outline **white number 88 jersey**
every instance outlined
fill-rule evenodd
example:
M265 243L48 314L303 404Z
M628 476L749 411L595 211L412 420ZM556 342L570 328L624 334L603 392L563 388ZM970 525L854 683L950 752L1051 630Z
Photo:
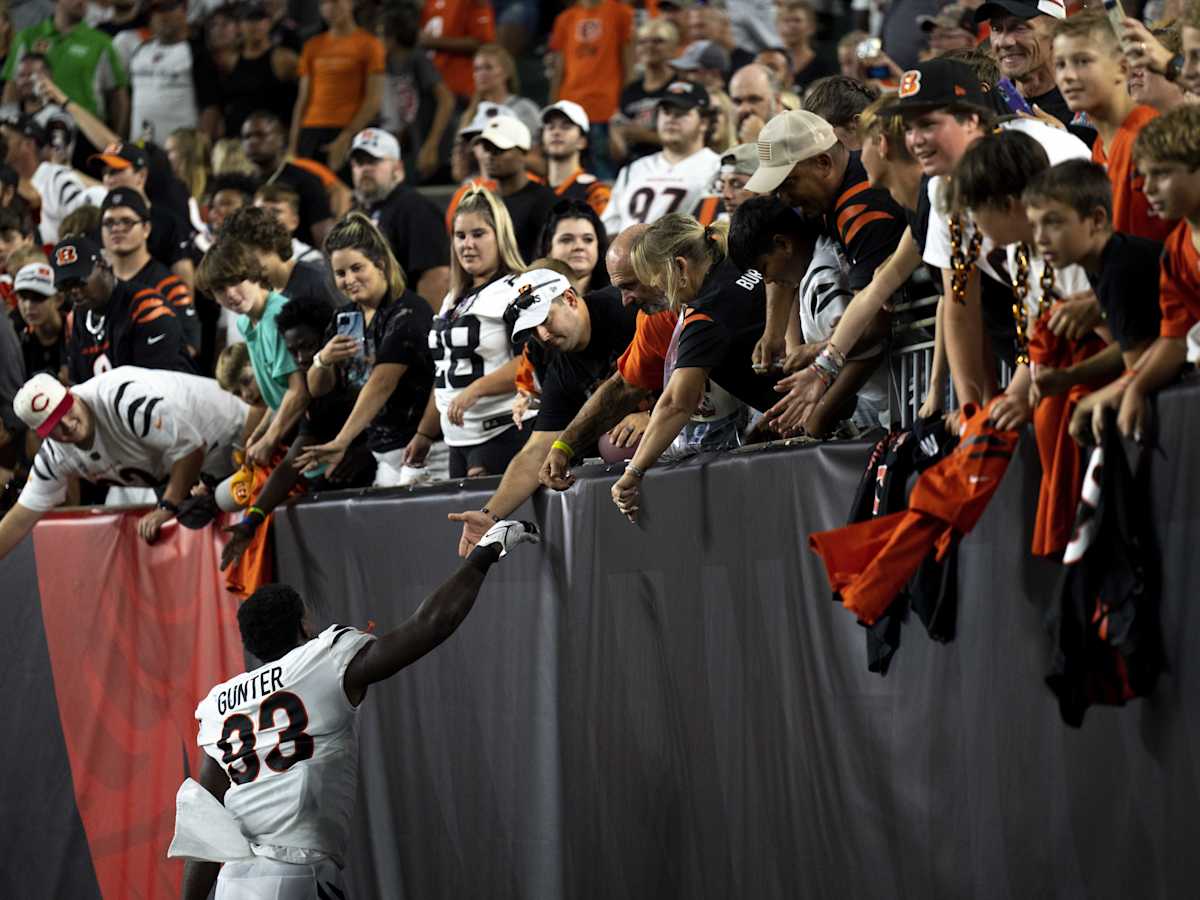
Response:
M707 147L673 165L659 152L634 161L621 169L613 186L611 197L602 219L610 239L629 226L640 223L651 223L671 212L692 214L704 196L712 194L720 166L720 157Z
M287 862L302 863L327 856L340 863L348 838L351 810L356 797L358 759L355 709L344 692L343 677L349 663L374 637L351 627L335 625L277 660L215 686L197 708L199 746L222 767L231 780L224 803L258 853Z

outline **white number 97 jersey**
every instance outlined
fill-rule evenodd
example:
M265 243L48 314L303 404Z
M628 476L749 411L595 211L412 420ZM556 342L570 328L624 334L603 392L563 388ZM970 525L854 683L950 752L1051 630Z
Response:
M232 783L223 801L258 854L297 864L328 857L340 863L348 837L351 809L355 801L358 763L355 707L351 705L343 687L344 672L352 659L374 637L351 627L336 625L277 660L215 686L197 708L199 746L223 768Z
M720 165L720 157L706 147L672 166L661 152L638 159L622 168L613 186L611 197L602 219L610 239L629 226L641 223L651 223L671 212L692 213L703 198L713 192Z

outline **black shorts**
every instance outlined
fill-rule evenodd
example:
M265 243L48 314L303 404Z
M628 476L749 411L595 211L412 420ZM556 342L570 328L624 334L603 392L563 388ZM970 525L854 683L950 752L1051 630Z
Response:
M519 431L514 425L492 438L480 444L465 446L449 446L449 478L456 479L466 477L469 470L481 466L487 475L502 475L509 462L523 447L532 432L532 420L525 422L525 427Z

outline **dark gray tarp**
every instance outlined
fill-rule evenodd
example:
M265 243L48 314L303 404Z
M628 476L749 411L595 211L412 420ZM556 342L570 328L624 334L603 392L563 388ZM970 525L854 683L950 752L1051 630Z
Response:
M1042 617L1057 584L1058 567L1028 554L1039 471L1029 436L979 526L961 545L959 635L952 645L932 645L914 618L888 677L867 672L863 629L835 603L806 535L843 524L867 451L861 443L740 455L651 473L645 482L642 523L627 524L608 499L613 474L586 470L571 492L539 496L519 513L544 527L544 547L522 548L493 568L476 609L446 645L371 693L362 713L362 781L348 878L355 898L620 898L1195 897L1200 876L1196 818L1200 797L1200 703L1195 702L1200 654L1200 482L1195 461L1200 428L1200 386L1166 394L1151 498L1165 562L1164 630L1171 671L1150 700L1090 711L1081 731L1065 728L1043 679L1051 650ZM278 519L279 573L317 603L325 620L393 628L455 568L458 530L445 513L479 507L490 491L474 486L408 495L328 498L295 506Z

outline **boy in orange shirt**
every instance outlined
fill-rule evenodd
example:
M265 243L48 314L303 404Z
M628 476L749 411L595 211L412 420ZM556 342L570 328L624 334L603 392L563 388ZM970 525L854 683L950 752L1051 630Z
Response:
M1186 335L1200 320L1200 138L1200 106L1185 105L1155 118L1142 129L1133 148L1133 158L1144 178L1144 190L1153 212L1162 217L1182 220L1166 239L1162 258L1159 291L1161 318L1159 337L1128 372L1103 390L1093 403L1093 433L1098 441L1105 408L1118 408L1117 424L1122 433L1140 440L1146 415L1146 398L1176 378L1187 358Z
M632 8L616 0L579 0L576 4L563 12L555 20L549 46L553 54L553 72L550 92L552 101L571 100L582 107L591 123L589 139L598 176L605 180L614 176L608 162L607 124L616 112L622 89L632 74L634 16Z
M1129 66L1116 35L1106 16L1098 13L1083 13L1055 23L1053 45L1056 83L1072 113L1085 112L1097 131L1098 137L1092 148L1092 160L1107 167L1113 190L1112 224L1116 231L1159 241L1164 240L1177 223L1152 215L1132 159L1133 145L1141 129L1159 113L1153 107L1137 105L1128 92Z
M330 29L305 42L299 64L300 81L289 137L289 155L325 162L335 172L345 164L353 137L375 119L380 110L385 82L386 52L381 40L355 24L353 0L321 0L322 15L326 17Z

